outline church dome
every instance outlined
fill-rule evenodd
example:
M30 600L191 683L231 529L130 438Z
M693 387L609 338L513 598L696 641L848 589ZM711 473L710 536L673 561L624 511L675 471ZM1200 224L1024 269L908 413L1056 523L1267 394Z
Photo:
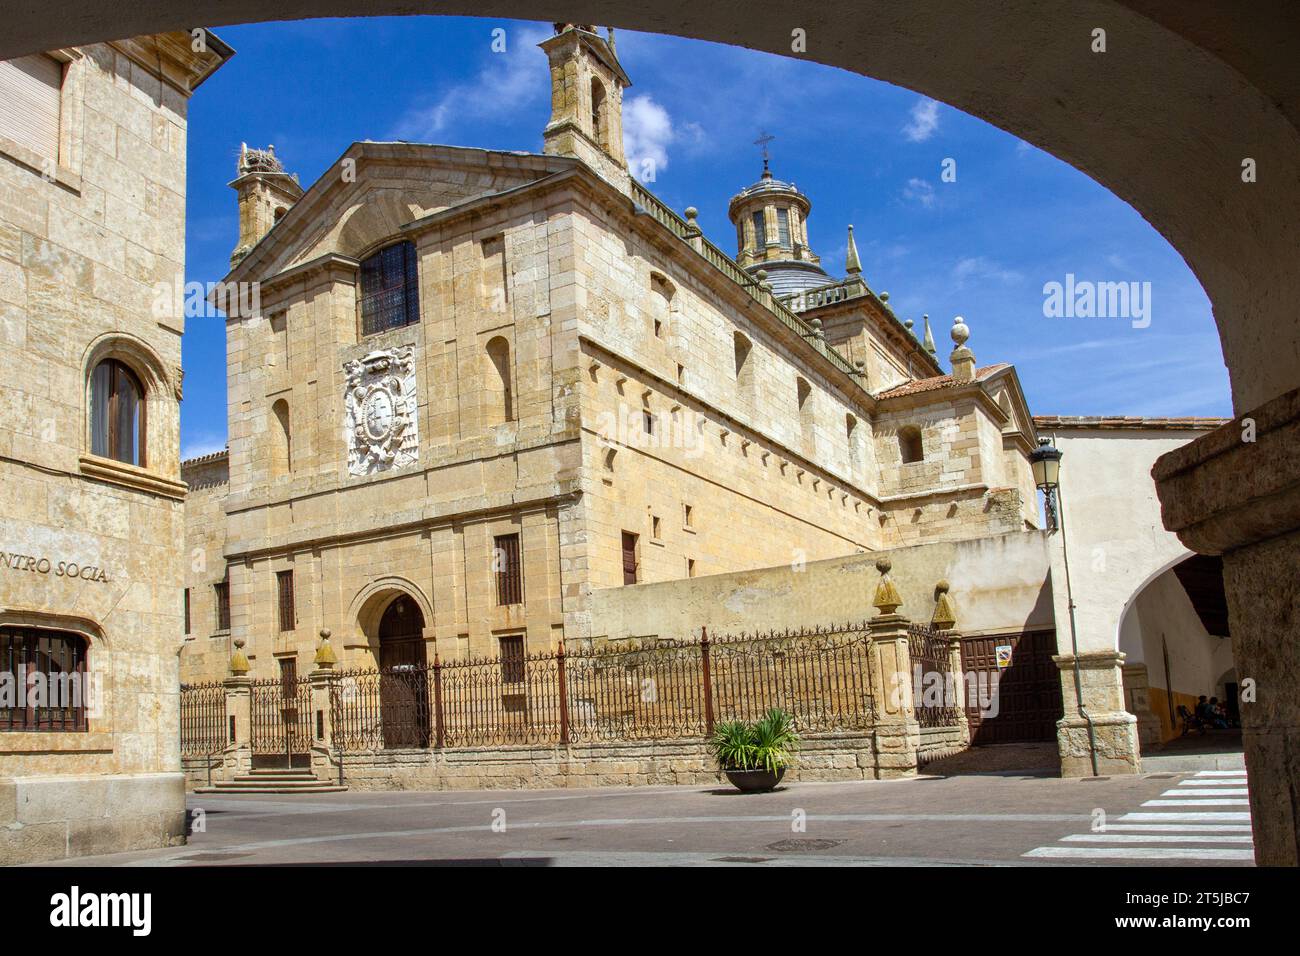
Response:
M758 180L735 194L729 202L728 215L737 230L737 262L752 275L764 270L776 296L785 296L832 283L834 279L821 268L819 257L809 248L806 223L812 203L794 184L774 177L765 154L762 174Z

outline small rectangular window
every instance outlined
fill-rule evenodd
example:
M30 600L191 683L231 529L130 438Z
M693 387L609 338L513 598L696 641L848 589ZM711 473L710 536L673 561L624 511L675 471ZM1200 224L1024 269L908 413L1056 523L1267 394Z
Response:
M621 539L622 550L623 584L637 584L638 577L637 546L639 536L631 532L623 531Z
M761 211L753 213L754 242L755 249L760 251L764 248L766 241L764 218L763 213Z
M284 570L276 573L280 632L295 631L296 621L294 579L292 570Z
M229 583L227 579L214 584L214 591L216 610L216 626L219 631L229 631L231 626L231 618L229 594Z
M687 559L687 577L692 578L696 576L696 564L695 559Z
M296 657L279 658L281 689L281 700L292 700L296 697L297 683L297 662Z
M661 539L661 521L659 516L652 515L651 523L652 525L652 538L657 541Z
M694 515L693 506L689 504L683 504L683 510L684 526L688 528L694 528Z
M494 537L494 554L493 559L496 578L497 602L499 606L517 605L522 603L522 577L519 533L504 535Z
M191 634L191 591L188 587L183 590L183 598L184 634L187 635Z
M649 410L643 410L643 429L646 435L654 435L654 418L652 414Z

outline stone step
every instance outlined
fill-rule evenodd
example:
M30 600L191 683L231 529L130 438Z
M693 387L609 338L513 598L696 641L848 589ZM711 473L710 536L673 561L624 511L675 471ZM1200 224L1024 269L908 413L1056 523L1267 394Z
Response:
M283 786L270 784L250 785L242 786L227 782L223 782L210 787L196 788L193 792L197 794L283 794L326 793L343 792L347 790L346 786L316 784L317 785Z

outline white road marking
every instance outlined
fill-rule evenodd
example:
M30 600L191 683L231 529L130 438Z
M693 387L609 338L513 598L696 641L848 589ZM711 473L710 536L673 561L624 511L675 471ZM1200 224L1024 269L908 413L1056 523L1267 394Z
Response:
M1174 834L1089 833L1068 835L1062 838L1062 842L1127 843L1238 843L1253 844L1253 837L1248 835L1188 834L1184 833Z
M1202 813L1184 812L1139 812L1127 813L1118 818L1120 822L1221 822L1226 823L1235 822L1250 823L1250 812L1215 811Z
M1203 806L1248 806L1250 802L1246 799L1213 798L1209 799L1154 799L1143 802L1142 807L1161 807L1184 806L1194 807Z
M1023 856L1037 858L1082 859L1142 859L1151 860L1174 859L1207 860L1234 860L1249 861L1254 859L1254 851L1250 849L1192 848L1178 847L1086 847L1053 846L1035 848Z
M1161 794L1162 797L1170 797L1195 798L1219 796L1247 796L1249 791L1245 788L1237 788L1220 788L1193 790L1170 789Z
M1195 776L1199 778L1210 777L1238 777L1245 779L1248 773L1243 770L1206 770L1197 772Z

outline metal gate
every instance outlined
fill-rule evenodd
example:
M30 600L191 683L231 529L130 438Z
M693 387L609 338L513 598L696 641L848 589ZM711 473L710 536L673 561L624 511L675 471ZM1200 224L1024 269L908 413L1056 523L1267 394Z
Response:
M1040 631L963 639L961 643L963 670L966 677L966 709L973 745L1055 740L1056 724L1063 714L1059 670L1051 658L1056 652L1055 631Z
M251 717L250 740L254 761L263 765L276 764L283 760L287 767L302 763L304 756L308 754L312 740L311 688L309 679L289 677L255 680L251 682Z

